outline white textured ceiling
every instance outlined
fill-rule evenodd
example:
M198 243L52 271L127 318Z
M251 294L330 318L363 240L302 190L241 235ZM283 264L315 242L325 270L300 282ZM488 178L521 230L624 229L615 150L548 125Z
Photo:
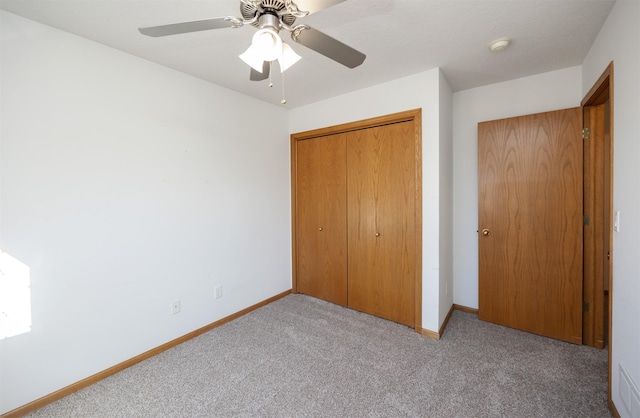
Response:
M615 0L348 0L296 21L311 26L366 54L367 58L360 67L349 69L294 42L287 42L302 56L302 60L285 72L287 107L296 107L405 76L440 67L453 90L457 91L581 64L613 5ZM0 0L1 9L95 41L271 103L278 104L281 97L281 74L274 75L275 88L269 89L266 82L249 81L249 67L237 57L248 47L255 29L251 26L235 29L222 29L156 38L142 36L137 29L141 27L224 16L240 16L240 0ZM511 37L512 45L501 53L491 53L488 47L490 42L501 37ZM289 40L285 31L282 39Z

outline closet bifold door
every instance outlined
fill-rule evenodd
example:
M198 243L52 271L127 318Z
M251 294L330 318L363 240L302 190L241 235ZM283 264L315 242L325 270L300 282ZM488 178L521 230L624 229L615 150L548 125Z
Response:
M346 170L346 134L337 134L296 141L296 176L297 186L296 190L297 234L297 291L321 299L345 306L347 305L347 257Z
M401 122L348 132L347 137L347 172L348 278L348 307L413 327L415 319L416 226L415 215L416 205L415 130L413 122Z

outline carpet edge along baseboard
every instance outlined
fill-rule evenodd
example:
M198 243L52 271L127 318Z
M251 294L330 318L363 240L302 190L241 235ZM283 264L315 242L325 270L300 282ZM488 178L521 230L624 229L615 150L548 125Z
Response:
M122 362L111 367L72 384L1 415L0 418L20 417L43 407L102 380L132 366L150 358L160 353L198 336L213 329L284 297L292 293L291 289L274 296L214 322L161 345Z
M438 331L438 332L422 328L416 328L416 332L424 336L434 339L438 340L443 336L444 332L454 310L458 310L460 311L477 315L478 311L477 309L464 306L463 305L453 304L449 310L445 318Z

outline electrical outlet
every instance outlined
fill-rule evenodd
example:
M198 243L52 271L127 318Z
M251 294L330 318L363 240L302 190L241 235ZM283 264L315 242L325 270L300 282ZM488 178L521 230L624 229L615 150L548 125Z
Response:
M214 288L214 295L215 299L218 299L222 297L222 287L223 286L219 285Z
M181 304L180 300L176 300L172 302L171 307L171 311L173 315L180 313L181 309Z

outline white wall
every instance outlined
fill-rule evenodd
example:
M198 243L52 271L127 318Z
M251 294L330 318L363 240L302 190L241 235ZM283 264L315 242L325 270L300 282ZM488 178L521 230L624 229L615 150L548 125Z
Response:
M422 261L423 275L422 280L423 292L422 301L423 307L422 328L437 332L440 324L439 312L440 296L440 261L439 224L441 181L440 165L440 85L447 82L440 74L439 68L429 71L294 109L290 110L289 128L290 134L384 115L422 107L422 148L423 216L423 257ZM448 86L442 90L448 91Z
M622 417L640 416L640 410L630 411L620 395L620 367L624 368L631 379L635 382L636 388L640 387L640 181L640 91L640 1L618 0L584 61L582 69L582 95L586 94L611 61L614 61L613 110L614 138L614 170L613 205L615 211L620 211L620 231L613 234L613 285L612 290L613 304L612 321L612 396L617 409Z
M579 66L454 93L453 98L453 199L454 203L453 218L453 249L454 257L453 280L453 303L473 308L478 308L478 220L477 213L478 195L477 162L477 126L478 122L579 106L582 98L581 91L581 70Z
M440 193L439 198L439 267L440 285L439 316L438 322L441 326L453 304L453 199L453 110L452 104L453 100L453 92L441 71L440 72L439 93L439 125L440 133L439 186Z
M0 341L0 413L6 412L260 301L291 288L289 140L287 111L55 29L0 11L2 33L1 56L1 249L30 267L32 331ZM169 306L174 299L181 299L182 312L172 317ZM213 287L221 283L224 297L214 301Z

